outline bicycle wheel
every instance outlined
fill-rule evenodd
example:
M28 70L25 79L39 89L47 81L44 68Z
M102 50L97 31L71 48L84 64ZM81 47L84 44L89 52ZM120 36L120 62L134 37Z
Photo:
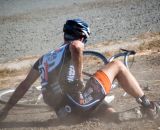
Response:
M119 60L123 62L125 66L129 69L132 67L134 60L134 54L130 54L129 52L121 52L123 53L119 53L114 55L107 60L110 62L116 59L117 60Z
M109 63L108 59L102 54L98 52L94 51L84 51L83 56L85 57L83 57L84 59L83 60L84 64L83 62L84 67L83 71L84 77L83 75L84 79L85 84L91 76L98 70L103 66L108 63ZM113 96L115 95L109 95L104 98L104 102L109 103L113 101L115 97Z
M32 108L36 107L34 108L39 107L43 107L47 106L43 103L42 98L42 96L39 89L39 86L37 87L34 86L30 88L21 100L19 100L17 104L16 105L16 106L25 107L34 107ZM11 96L15 90L16 89L12 89L8 88L10 89L1 90L0 93L0 103L5 104L6 104Z
M95 51L84 51L83 54L83 63L84 69L83 67L84 80L85 82L99 69L103 66L108 63L108 61L106 57L100 53Z

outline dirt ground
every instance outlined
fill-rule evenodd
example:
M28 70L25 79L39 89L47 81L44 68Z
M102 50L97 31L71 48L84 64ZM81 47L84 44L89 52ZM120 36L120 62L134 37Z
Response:
M119 48L133 49L138 52L134 58L134 61L131 68L131 71L138 81L146 94L151 100L155 100L160 99L160 38L160 19L159 15L160 9L160 0L80 0L68 0L68 4L63 0L58 1L48 0L34 0L36 1L28 0L13 0L15 1L7 0L1 0L0 3L0 78L0 90L17 86L25 77L30 68L38 57L47 51L59 45L62 40L62 27L66 19L78 17L82 17L90 24L92 33L89 42L94 44L87 45L86 50L96 50L102 53L106 56L110 56L118 52ZM115 120L111 120L107 115L97 116L87 119L82 119L76 118L62 122L56 119L55 113L47 107L32 108L28 107L14 107L4 121L0 123L0 130L82 130L102 130L100 129L109 130L160 130L160 119L154 120L145 119L141 120L136 119L119 123L115 123ZM123 97L124 92L121 88L117 88L110 93L115 95L115 100L110 104L118 111L124 111L138 105L133 98L128 95ZM33 86L38 86L40 81L37 81ZM4 104L0 104L0 108L2 108ZM133 61L132 57L129 61Z
M119 123L115 123L115 119L111 120L105 114L97 117L97 116L86 119L74 119L62 122L58 120L53 112L47 107L32 108L28 107L14 107L10 112L8 116L4 121L5 122L0 123L0 128L3 130L7 130L11 129L16 130L39 130L43 129L50 130L50 129L54 130L81 130L79 129L89 130L93 129L94 130L106 129L111 130L144 130L142 129L149 130L160 130L160 119L155 120L143 119L140 120L138 119L126 121ZM159 48L160 50L159 43L158 39L154 44L150 44L143 46L144 45L139 46L139 51L137 48L137 52L138 52L134 58L134 61L131 67L131 71L134 75L140 84L147 96L152 100L156 100L160 98L160 91L159 93L160 85L160 61L159 59L160 55ZM115 100L110 104L118 111L124 111L128 109L132 108L138 105L132 97L128 95L123 97L124 91L120 88L116 88L110 93L115 96ZM18 73L16 71L14 77L19 76L13 80L17 82L17 85L23 77L24 73ZM7 83L3 84L3 89L8 86L8 84L13 83L11 75ZM0 108L4 106L0 103ZM132 57L129 61L133 61ZM34 84L38 86L38 83ZM8 77L4 73L5 76Z
M91 36L88 41L89 44L96 44L110 40L116 40L125 39L131 37L136 36L142 33L149 32L160 32L160 1L158 0L66 0L47 0L10 0L0 0L0 63L19 57L31 55L41 55L47 52L52 49L54 49L63 42L63 34L62 30L64 24L67 19L79 18L83 19L88 22L91 30Z

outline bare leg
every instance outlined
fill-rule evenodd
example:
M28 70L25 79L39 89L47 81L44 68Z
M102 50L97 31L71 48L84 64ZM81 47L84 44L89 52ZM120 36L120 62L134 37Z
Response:
M105 66L101 69L104 73L106 73L111 82L112 83L114 79L117 79L120 84L125 91L132 96L136 98L138 97L142 97L144 94L143 90L140 87L140 86L136 80L130 72L124 65L122 62L118 61L114 61L110 63Z
M114 79L117 79L121 85L124 90L129 94L137 99L140 99L138 103L140 103L143 107L149 118L154 119L156 119L158 117L158 113L159 109L158 105L155 104L157 103L151 102L150 102L146 96L145 96L143 91L140 87L140 86L134 77L130 72L124 65L122 62L118 61L114 61L104 66L101 70L105 73L106 73L111 82L112 83ZM112 113L116 115L115 110L110 108L106 108L106 112L108 112Z

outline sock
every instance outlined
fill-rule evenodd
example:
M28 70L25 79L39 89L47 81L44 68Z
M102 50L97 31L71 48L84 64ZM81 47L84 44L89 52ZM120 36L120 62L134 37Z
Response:
M136 98L136 101L144 107L148 108L152 108L152 105L148 98L144 95L142 97L138 98Z

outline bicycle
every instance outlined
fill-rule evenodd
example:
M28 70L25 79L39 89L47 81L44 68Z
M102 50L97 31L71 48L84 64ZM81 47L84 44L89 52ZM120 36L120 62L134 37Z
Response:
M104 65L114 60L115 59L119 58L124 57L124 61L123 62L128 69L132 66L130 64L129 66L128 59L130 55L134 55L137 53L133 50L119 49L123 52L120 52L110 57L106 58L107 57L102 54L96 51L84 51L84 70L83 75L84 73L85 77L91 77L94 72ZM95 67L95 62L97 63ZM88 64L89 62L89 66Z
M99 52L95 51L84 51L83 56L84 54L84 68L83 72L84 76L84 81L86 82L92 75L97 70L105 64L106 64L120 57L120 58L124 57L124 61L123 61L127 68L129 69L129 65L128 58L130 55L134 55L137 53L133 50L120 49L121 51L121 52L114 55L108 58ZM32 86L25 95L16 105L16 106L27 107L37 108L38 107L46 107L46 104L43 103L43 101L41 101L42 97L42 94L40 94L41 86L37 86L37 87ZM10 96L11 96L15 89L5 89L0 91L0 103L4 103L3 104L7 103L8 100ZM110 99L106 99L107 102L111 102L114 98L115 97L111 96ZM112 84L115 87L117 87L117 83L116 82Z

